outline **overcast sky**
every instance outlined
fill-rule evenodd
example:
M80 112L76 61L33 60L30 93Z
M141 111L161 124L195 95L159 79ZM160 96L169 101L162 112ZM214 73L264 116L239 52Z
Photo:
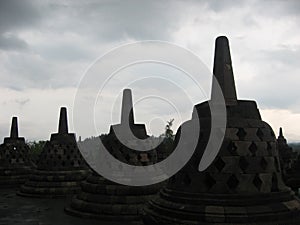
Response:
M276 135L280 126L284 127L284 133L289 141L300 141L300 94L299 90L300 78L300 29L300 2L279 0L275 1L151 1L115 1L111 0L93 1L66 1L9 0L0 2L0 102L1 106L0 121L0 139L9 134L11 116L19 116L20 135L29 140L49 139L50 133L56 132L60 106L67 106L70 120L70 130L74 131L72 119L72 107L77 88L88 67L100 56L118 46L136 41L149 40L158 40L170 42L188 49L197 55L212 72L212 68L215 37L225 35L229 38L235 78L239 99L255 99L264 120L272 125ZM173 106L158 99L149 99L145 101L138 101L135 111L137 122L146 124L149 132L156 134L162 133L166 119L175 118L175 128L190 117L192 108L186 105L174 83L165 83L154 79L132 85L135 101L142 98L141 92L167 97L173 96L183 111L183 116L180 121ZM131 79L137 79L138 75L154 76L161 73L165 76L180 76L179 72L165 66L149 65L140 65L119 73L119 77ZM100 112L98 120L103 122L99 131L107 133L111 120ZM94 134L82 131L76 135L88 136ZM120 105L117 100L114 105L118 113ZM114 116L113 122L118 122L118 116ZM107 92L105 96L116 93ZM199 103L204 99L199 99Z

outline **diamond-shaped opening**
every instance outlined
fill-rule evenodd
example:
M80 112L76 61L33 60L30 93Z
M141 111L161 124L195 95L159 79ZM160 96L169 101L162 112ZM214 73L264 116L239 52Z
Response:
M263 170L266 170L268 166L268 164L267 160L263 157L261 160L260 164Z
M257 173L254 179L253 178L253 183L256 187L259 191L260 190L262 185L262 181L258 175Z
M218 158L215 163L215 167L217 168L220 173L225 166L225 162L221 159L223 158L219 157Z
M253 141L249 147L249 149L253 156L255 156L258 149L256 144L255 144Z
M239 161L239 166L242 170L245 174L246 169L248 168L249 164L245 157L242 156Z
M183 183L187 186L189 186L191 184L191 180L189 176L186 174L183 179Z
M206 173L205 180L206 186L207 184L208 189L212 188L216 183L215 179L208 173Z
M256 133L256 134L262 142L263 138L264 135L261 129L262 128L258 128L257 132Z
M231 175L228 180L227 183L228 187L231 189L236 189L237 185L238 187L239 182L235 175Z
M239 129L236 135L239 137L239 140L244 140L246 135L247 134L243 128L239 128Z
M229 152L233 155L237 155L237 147L234 142L230 142L227 148Z

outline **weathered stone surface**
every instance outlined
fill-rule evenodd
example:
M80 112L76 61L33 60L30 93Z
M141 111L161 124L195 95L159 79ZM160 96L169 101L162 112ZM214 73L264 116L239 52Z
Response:
M68 203L70 198L64 199L50 199L28 198L24 198L15 194L15 188L11 188L9 189L1 189L0 202L0 224L3 225L86 225L99 225L99 221L91 219L86 219L73 217L65 214L63 209L67 201ZM101 223L101 225L124 225L124 222L110 222ZM126 223L126 225L135 225L130 223Z
M110 181L93 172L82 184L82 190L78 195L74 197L70 205L65 208L66 212L72 215L89 218L96 218L101 221L121 221L125 224L132 222L142 225L141 214L144 203L152 199L161 187L161 184L153 185L142 187L136 187L121 185ZM107 150L118 160L131 165L140 166L150 165L156 162L157 158L157 154L156 149L145 151L140 151L134 150L125 145L127 143L142 148L142 146L139 140L126 139L125 143L121 143L118 139L115 132L127 123L133 134L140 139L144 139L148 137L144 124L134 124L134 113L133 111L131 91L127 88L123 93L123 98L121 118L121 124L113 125L111 126L109 134L102 139L102 141Z
M201 103L195 107L199 116L201 127L200 140L194 154L188 163L175 175L171 178L166 186L155 199L150 201L145 210L144 222L148 225L170 225L227 224L234 225L267 224L271 225L296 224L300 223L299 201L289 187L283 183L276 140L274 133L269 125L261 120L255 101L242 101L236 99L233 74L232 72L228 41L225 36L216 39L216 53L214 67L214 72L222 88L224 94L227 112L227 127L224 140L221 148L213 163L203 172L198 172L198 167L207 143L211 127L210 126L211 117L208 102ZM190 120L181 126L194 122Z
M283 135L282 127L281 129L280 127L279 135L277 140L279 152L280 159L281 161L281 165L284 175L285 181L289 187L290 186L297 194L299 194L300 182L300 155L295 152L294 153L292 149L287 143L287 141Z
M280 161L283 177L288 186L293 187L291 188L297 192L298 192L298 188L300 188L300 181L296 181L300 178L297 174L298 172L296 167L297 167L298 162L297 161L297 153L292 151L294 150L287 144L287 141L284 136L282 128L280 128L279 133L277 140L278 149Z
M11 127L10 137L4 138L4 143L0 145L0 187L17 187L25 182L31 172L31 169L33 165L30 159L29 152L29 146L25 142L24 137L19 137L18 132L18 126L17 117L13 117Z
M68 132L67 113L66 108L62 107L60 113L58 133L52 134L50 140L46 142L37 164L37 168L33 172L29 179L21 188L21 190L17 193L22 196L46 198L50 198L65 197L66 195L70 195L79 191L80 189L80 182L86 178L89 172L89 169L79 151L74 134Z

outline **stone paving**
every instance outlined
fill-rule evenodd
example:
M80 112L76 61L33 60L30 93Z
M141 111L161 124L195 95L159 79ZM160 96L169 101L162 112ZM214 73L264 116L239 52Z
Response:
M78 218L67 215L64 211L64 207L68 204L69 199L49 199L29 198L21 197L16 195L16 191L12 189L1 189L0 202L0 225L101 225L120 225L125 223L118 223L104 222L95 220Z

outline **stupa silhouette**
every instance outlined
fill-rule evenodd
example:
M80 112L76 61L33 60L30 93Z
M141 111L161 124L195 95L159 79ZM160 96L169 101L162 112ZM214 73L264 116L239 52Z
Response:
M33 197L44 197L48 198L63 197L78 192L80 189L80 182L86 178L89 172L89 170L77 146L75 134L68 132L67 111L66 107L62 107L60 111L60 115L58 133L51 134L50 140L45 143L43 150L38 161L36 169L25 184L21 188L19 195Z
M255 101L237 100L228 39L222 35L216 39L216 43L214 63L214 74L222 89L226 104L227 120L225 135L220 151L211 165L204 172L199 172L198 167L210 135L211 123L211 117L208 101L195 106L199 116L201 127L198 145L192 158L177 174L170 178L166 186L155 199L150 201L145 210L144 222L148 225L170 225L227 224L233 225L250 224L263 225L267 224L271 225L299 224L300 218L300 203L290 188L285 185L282 180L279 158L275 135L271 127L262 120ZM191 123L189 120L186 124Z
M149 200L157 193L161 186L161 184L139 187L128 186L115 183L104 178L95 172L87 178L87 180L82 183L82 190L78 195L74 197L70 205L65 209L67 213L77 216L91 218L96 218L102 221L120 221L125 224L129 223L142 223L141 218L141 214L144 204ZM148 137L145 126L144 124L134 124L134 116L131 90L125 89L123 92L121 123L111 126L109 134L102 140L107 150L117 159L128 164L139 166L153 164L156 160L156 150L142 151L133 150L119 141L114 131L121 128L126 123L128 124L134 136L140 139L144 139ZM139 147L139 142L135 144ZM129 142L132 140L124 140Z
M287 171L289 171L297 157L297 153L293 151L292 147L289 146L285 137L284 137L282 128L280 127L279 131L279 135L277 139L278 149L280 161L281 168L282 170L282 174L285 181L286 181Z
M283 163L284 169L284 177L286 184L290 187L299 195L300 193L300 154L296 152L293 152L292 148L287 144L287 141L283 135L282 128L280 128L280 131L278 139L277 138L278 143L279 153L284 164Z
M11 126L10 137L4 138L4 143L0 145L0 187L17 187L25 182L29 175L31 171L32 163L30 159L29 150L30 152L29 146L25 142L24 137L19 137L18 132L18 124L17 117L13 117Z

